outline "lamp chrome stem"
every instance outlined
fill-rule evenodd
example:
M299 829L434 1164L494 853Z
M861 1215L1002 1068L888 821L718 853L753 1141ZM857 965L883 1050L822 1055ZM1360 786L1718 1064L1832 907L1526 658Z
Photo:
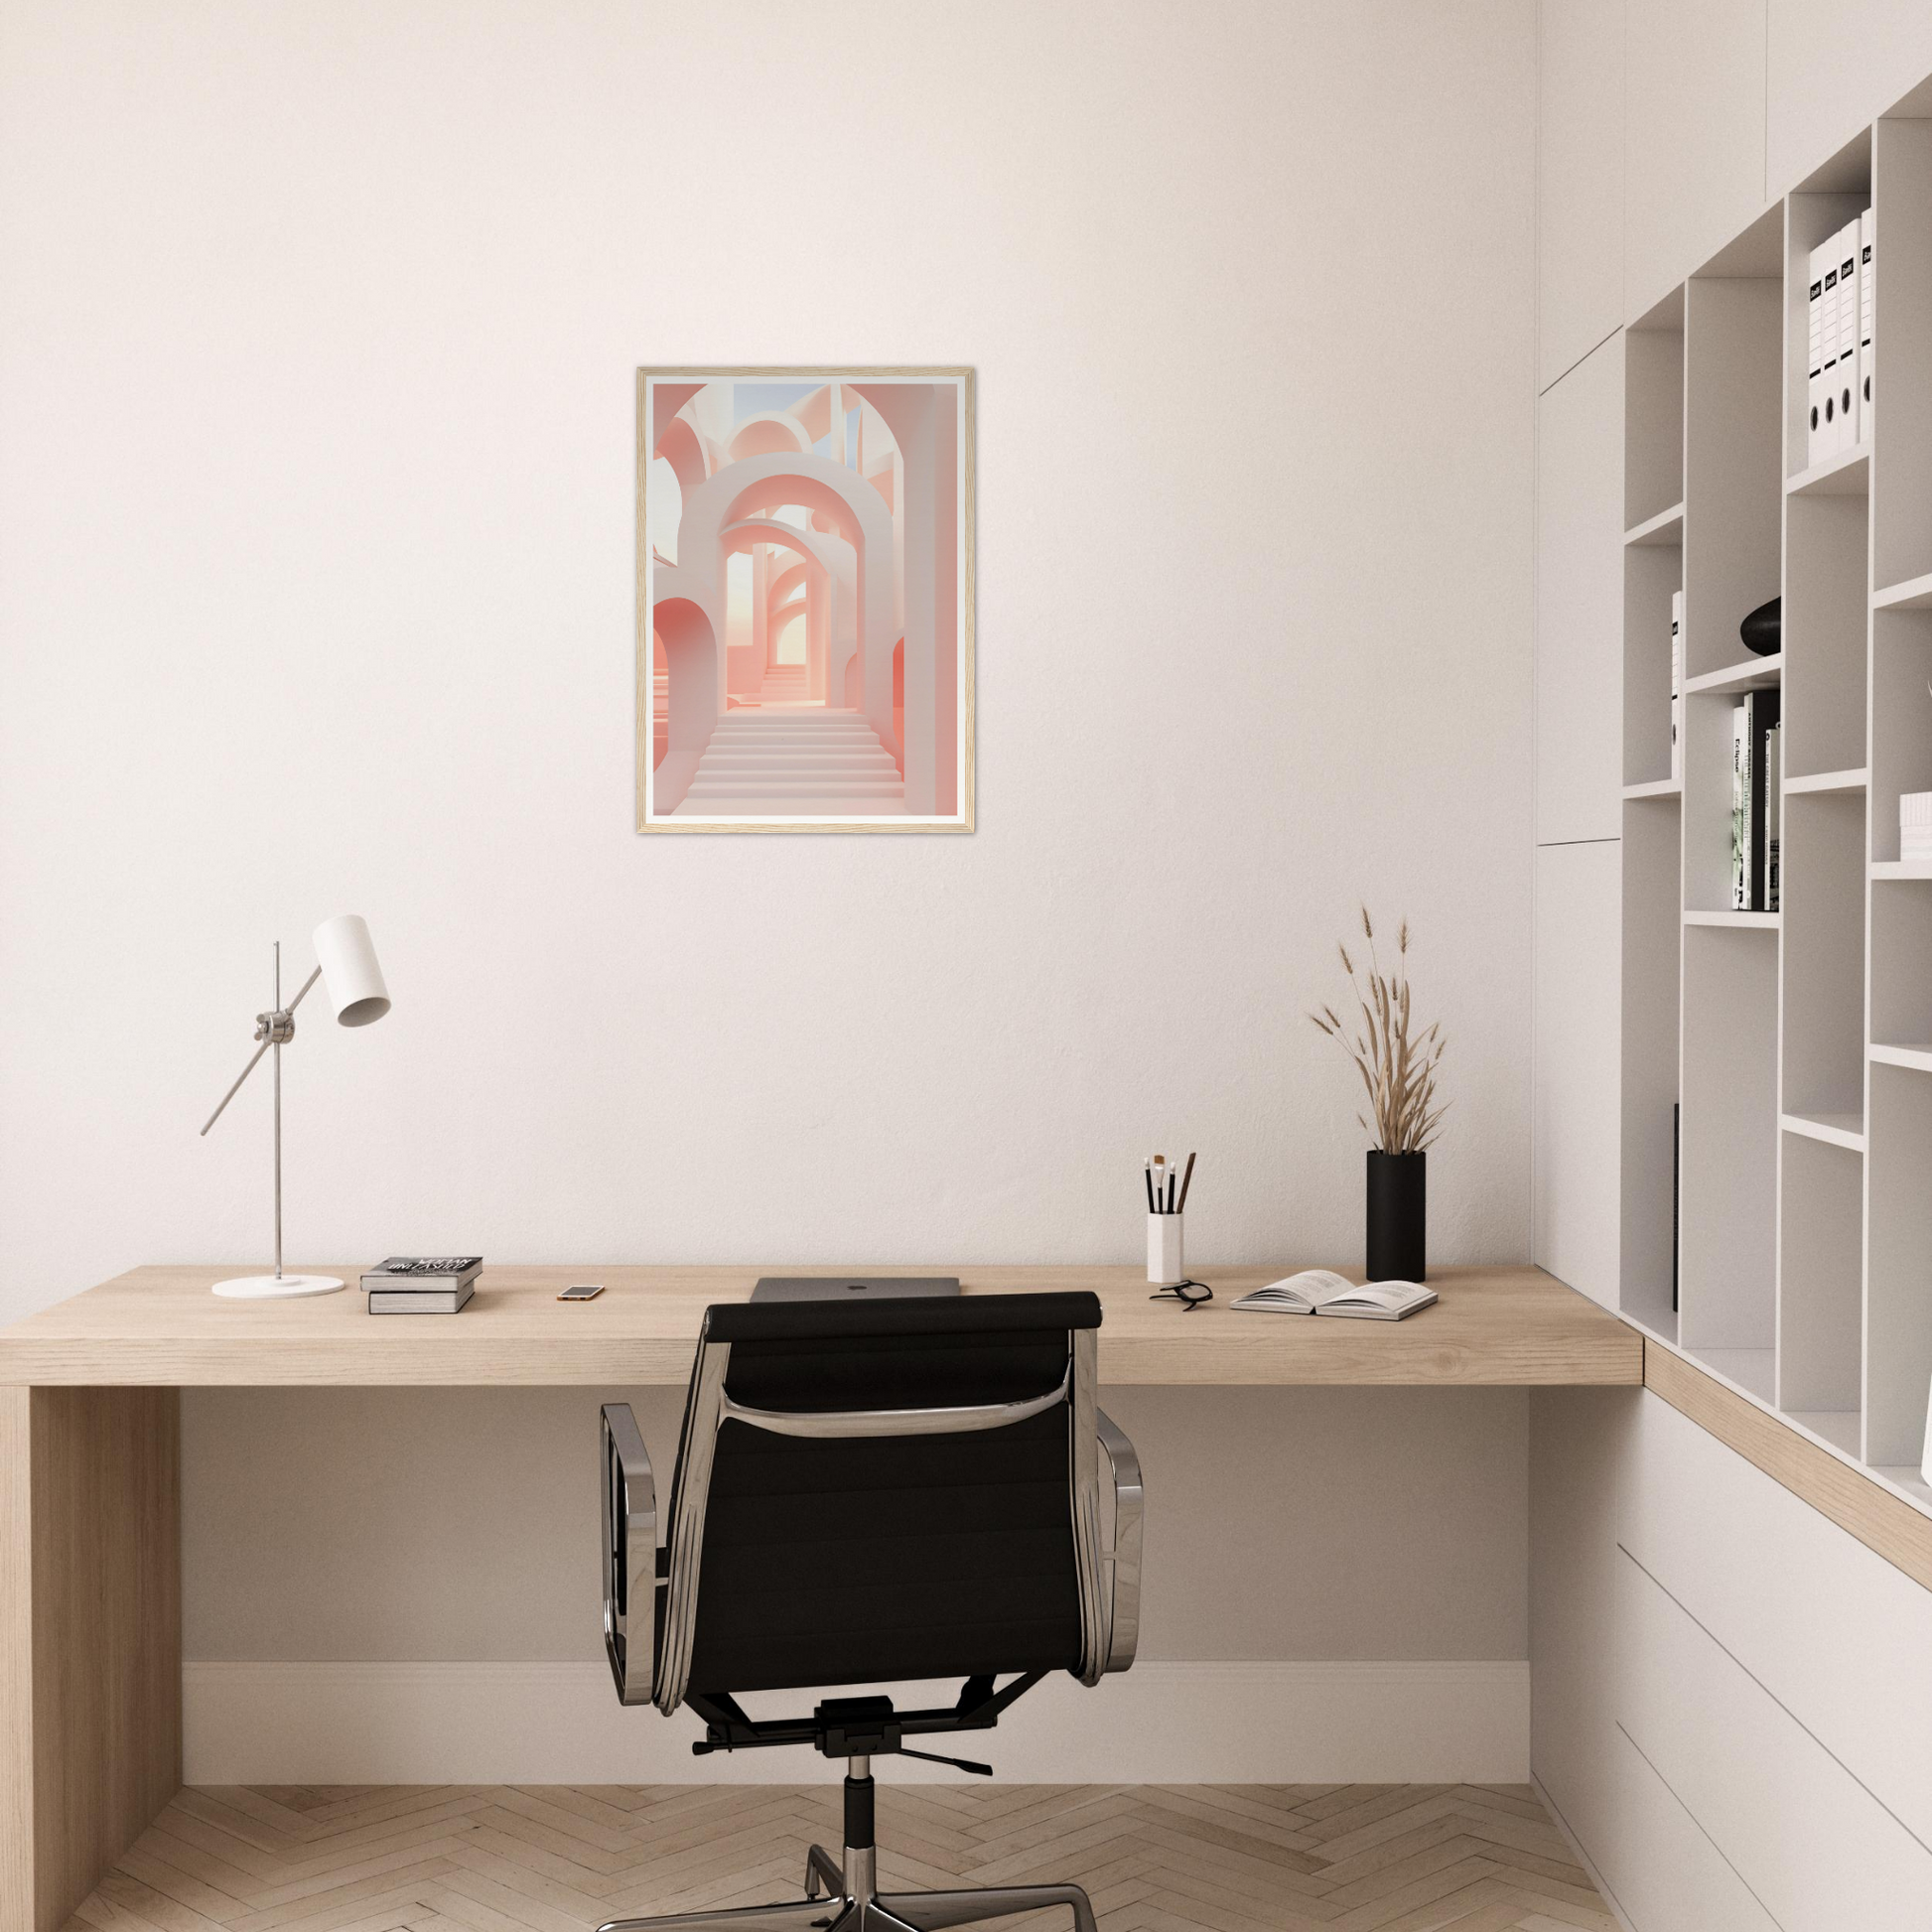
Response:
M285 1043L294 1036L294 1012L321 976L321 969L318 965L285 1011L277 1007L269 1012L257 1015L257 1030L254 1037L261 1043L200 1131L205 1137L270 1046Z

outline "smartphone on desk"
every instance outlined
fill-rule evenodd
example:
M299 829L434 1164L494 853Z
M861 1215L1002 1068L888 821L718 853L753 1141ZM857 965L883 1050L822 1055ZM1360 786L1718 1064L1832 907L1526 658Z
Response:
M585 1284L571 1285L558 1295L557 1300L565 1302L581 1302L594 1299L604 1292L604 1284Z

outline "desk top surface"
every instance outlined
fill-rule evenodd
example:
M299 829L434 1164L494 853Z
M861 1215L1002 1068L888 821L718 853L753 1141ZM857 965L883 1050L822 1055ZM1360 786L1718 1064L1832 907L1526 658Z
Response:
M746 1299L759 1275L832 1273L793 1262L756 1267L485 1266L471 1305L457 1316L369 1316L355 1285L359 1268L328 1267L351 1285L339 1294L286 1302L228 1302L207 1292L236 1268L171 1264L139 1268L0 1330L0 1383L107 1385L683 1385L706 1305ZM1174 1385L1640 1385L1644 1358L1639 1332L1535 1267L1449 1268L1431 1273L1440 1303L1401 1322L1237 1312L1228 1304L1293 1267L1207 1268L1217 1300L1188 1313L1173 1303L1151 1302L1143 1271L1130 1267L969 1267L937 1263L922 1268L863 1268L869 1274L958 1274L967 1293L1093 1289L1105 1307L1098 1361L1102 1383ZM554 1297L571 1281L603 1281L607 1293L589 1303L561 1304Z

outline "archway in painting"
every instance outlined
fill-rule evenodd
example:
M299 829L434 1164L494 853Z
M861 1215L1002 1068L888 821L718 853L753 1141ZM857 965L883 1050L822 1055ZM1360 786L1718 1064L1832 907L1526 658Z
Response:
M958 809L957 751L937 741L959 729L956 640L935 608L958 584L956 567L939 556L941 515L958 512L950 474L941 484L911 476L908 462L949 464L956 447L957 383L788 379L780 372L689 382L674 372L645 381L652 513L663 540L646 546L653 621L650 708L655 813L713 816L944 816Z

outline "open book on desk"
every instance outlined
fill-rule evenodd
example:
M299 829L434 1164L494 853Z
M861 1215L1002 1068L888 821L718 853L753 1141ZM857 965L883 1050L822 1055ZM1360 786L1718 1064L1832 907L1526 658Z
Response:
M1330 1270L1308 1270L1263 1287L1233 1301L1232 1310L1398 1320L1438 1301L1434 1290L1409 1281L1388 1281L1356 1285Z

